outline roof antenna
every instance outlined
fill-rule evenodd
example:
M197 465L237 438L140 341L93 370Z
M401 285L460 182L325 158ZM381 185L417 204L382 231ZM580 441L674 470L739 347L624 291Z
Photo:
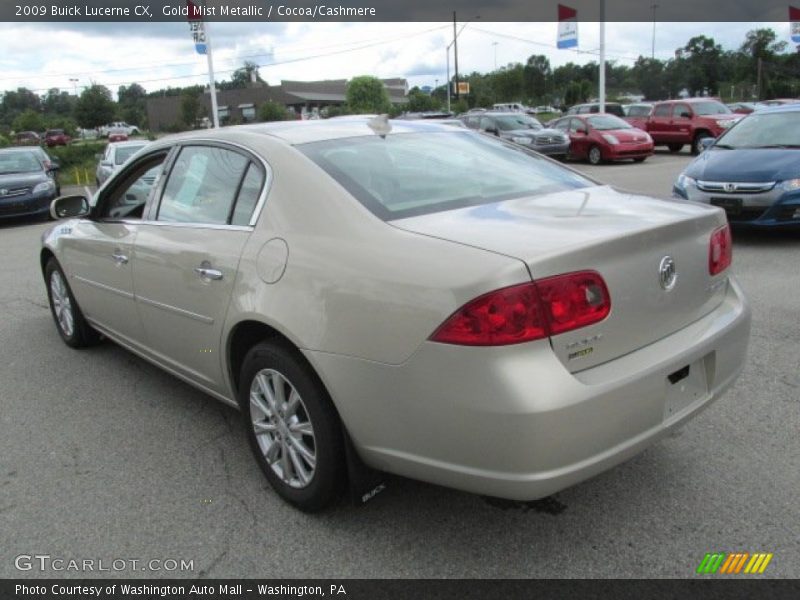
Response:
M366 124L378 135L383 139L385 139L386 135L391 132L392 128L391 124L389 123L388 114L384 114L373 117Z

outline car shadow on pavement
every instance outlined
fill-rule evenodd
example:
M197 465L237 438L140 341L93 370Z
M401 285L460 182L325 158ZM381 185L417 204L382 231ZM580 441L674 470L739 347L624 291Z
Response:
M790 229L765 229L743 228L732 225L732 235L734 247L739 246L757 247L768 246L777 246L790 247L800 244L800 228Z

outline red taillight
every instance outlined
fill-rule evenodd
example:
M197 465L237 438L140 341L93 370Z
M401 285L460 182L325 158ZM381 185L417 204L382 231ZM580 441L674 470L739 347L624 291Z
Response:
M710 237L708 266L710 275L716 275L720 273L730 266L732 262L732 239L729 225L726 225L715 230Z
M586 271L556 276L491 292L469 302L447 319L431 337L432 341L461 345L490 346L515 344L543 338L589 325L605 318L610 313L610 299L606 285L600 275L594 272Z

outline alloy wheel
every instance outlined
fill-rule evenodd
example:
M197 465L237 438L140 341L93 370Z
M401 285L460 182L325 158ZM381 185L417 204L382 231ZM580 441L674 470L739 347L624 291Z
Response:
M74 332L74 316L69 294L65 283L61 275L58 271L54 271L51 275L50 282L50 288L54 311L58 325L64 335L68 338L72 337Z
M298 489L306 487L312 481L316 467L316 446L313 426L304 403L296 388L284 375L273 369L263 369L256 374L252 381L250 392L250 416L257 443L266 461L274 473L288 486Z

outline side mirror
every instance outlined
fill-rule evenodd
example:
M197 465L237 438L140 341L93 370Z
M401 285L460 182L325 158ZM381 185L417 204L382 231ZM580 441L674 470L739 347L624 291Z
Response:
M580 127L575 130L575 133L580 134L586 134L587 132L588 131L584 128Z
M61 219L82 217L88 215L90 211L89 201L84 196L76 195L62 196L53 200L50 207L50 214L55 219Z
M691 118L691 114L687 111L684 111L679 114L680 118Z
M709 137L705 137L700 140L700 145L703 151L707 150L709 148L715 143L716 139L716 138Z
M113 168L113 166L112 162L108 161L101 161L100 166L102 167L109 168Z
M486 133L495 135L499 135L499 133L497 129L492 127L487 127L482 130Z

